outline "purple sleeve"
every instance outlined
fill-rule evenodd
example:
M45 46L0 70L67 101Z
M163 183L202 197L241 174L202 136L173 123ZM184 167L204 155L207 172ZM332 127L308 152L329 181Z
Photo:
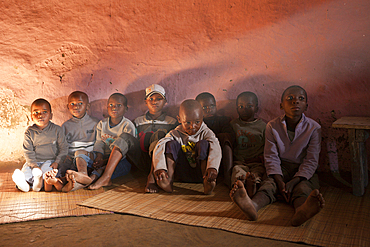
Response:
M315 128L313 132L309 141L307 149L307 153L302 163L299 168L298 172L294 175L297 176L304 177L308 180L313 176L318 166L319 156L319 155L321 148L321 128L319 127L320 128Z
M272 128L271 124L269 122L266 127L265 134L265 140L264 153L266 172L268 176L276 174L283 175L282 173L281 166L280 167L281 162L279 156L278 147L277 143L279 140L279 136L276 130Z

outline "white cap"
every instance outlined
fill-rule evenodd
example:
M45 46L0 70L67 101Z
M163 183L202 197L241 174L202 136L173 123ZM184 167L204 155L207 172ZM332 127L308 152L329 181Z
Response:
M156 93L157 93L163 96L163 98L167 98L165 96L165 89L161 86L157 84L152 84L151 86L147 87L145 91L146 91L146 95L145 99Z

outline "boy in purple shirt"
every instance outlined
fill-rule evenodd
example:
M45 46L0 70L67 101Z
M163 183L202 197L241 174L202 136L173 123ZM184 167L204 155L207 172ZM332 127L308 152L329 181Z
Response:
M281 100L280 108L284 110L285 115L277 118L269 122L266 127L266 137L264 153L266 172L269 177L263 181L261 186L255 195L251 199L247 194L241 181L237 181L230 193L230 197L250 220L257 220L258 216L257 214L258 210L271 203L275 202L278 193L289 203L293 205L295 209L295 213L291 221L292 226L299 226L318 213L325 206L325 201L318 189L319 185L318 177L315 173L318 165L318 161L321 144L321 126L313 120L305 116L303 113L307 108L307 93L301 86L291 86L286 89L283 94Z

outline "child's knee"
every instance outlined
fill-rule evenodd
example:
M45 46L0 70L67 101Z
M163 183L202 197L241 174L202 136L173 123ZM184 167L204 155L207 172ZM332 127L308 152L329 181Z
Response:
M209 146L210 146L208 141L206 140L201 140L197 142L195 146L195 150L197 155L197 159L202 160L203 160L207 159L209 152Z
M158 130L152 134L150 138L150 142L158 141L159 140L163 138L164 138L167 133L167 131L165 130L160 129Z
M111 154L115 152L120 151L118 152L124 155L128 152L129 148L128 142L120 137L116 139L115 140L111 145L110 144Z
M90 153L85 150L77 150L76 152L75 150L74 156L77 157L80 155L84 155L88 156L89 154Z
M206 140L201 140L197 142L196 145L196 149L203 149L208 150L209 146L209 142Z
M182 152L181 148L182 150L181 144L174 140L167 142L165 148L165 152L166 158L169 153L172 157L172 159L177 160L179 152L181 151Z

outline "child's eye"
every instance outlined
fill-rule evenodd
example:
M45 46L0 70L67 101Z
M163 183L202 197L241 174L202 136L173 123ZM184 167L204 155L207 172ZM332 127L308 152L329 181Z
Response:
M205 106L201 107L204 109L202 110L212 109L216 106L214 105L208 105L210 106Z
M200 121L196 121L196 124L200 124Z
M74 106L74 103L70 103L71 106Z
M292 96L288 96L287 99L288 100L292 100L294 98Z
M239 105L238 107L239 109L243 109L245 107L243 105Z
M47 111L43 111L43 114L47 114Z
M302 95L301 97L300 95L299 100L304 100L305 99Z
M122 104L117 104L116 107L122 107Z
M84 103L80 102L76 105L80 106L83 105L83 104Z

